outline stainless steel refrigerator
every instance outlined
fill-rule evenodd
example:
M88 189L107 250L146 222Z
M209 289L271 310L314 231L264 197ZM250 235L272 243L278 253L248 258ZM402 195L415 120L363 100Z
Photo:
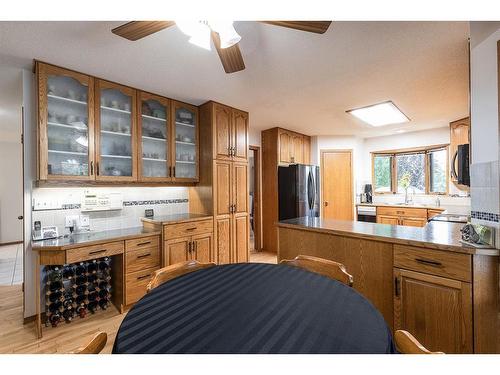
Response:
M294 164L287 166L278 166L278 188L279 210L279 220L284 220L299 217L319 217L319 167L313 165Z

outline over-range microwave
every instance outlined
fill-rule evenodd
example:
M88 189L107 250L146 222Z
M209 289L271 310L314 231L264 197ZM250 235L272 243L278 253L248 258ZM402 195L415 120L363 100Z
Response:
M469 156L469 144L463 144L457 146L457 150L453 158L452 166L451 170L452 176L456 179L458 183L463 185L470 186Z

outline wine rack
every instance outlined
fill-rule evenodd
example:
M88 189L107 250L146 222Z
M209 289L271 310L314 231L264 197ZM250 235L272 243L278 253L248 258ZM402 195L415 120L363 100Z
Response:
M93 314L98 310L106 310L109 306L111 302L111 259L107 257L73 264L68 264L57 266L46 266L45 271L46 275L45 290L46 316L45 325L55 327L62 322L70 323L76 317L84 318L89 313Z

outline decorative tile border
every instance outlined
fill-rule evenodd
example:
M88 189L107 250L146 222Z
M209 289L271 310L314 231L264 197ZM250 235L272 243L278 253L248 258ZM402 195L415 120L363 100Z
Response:
M183 203L187 203L190 201L187 199L169 199L165 200L146 200L140 201L136 200L132 201L123 201L123 207L138 206L154 205L173 204ZM81 209L81 204L77 204L63 204L61 208L43 209L37 209L39 210L32 209L32 211L40 212L41 211L57 211L66 210Z
M170 199L168 200L154 200L134 201L123 201L123 206L127 207L128 206L135 206L154 205L167 204L186 203L190 201L187 199Z
M488 221L495 222L500 222L500 215L498 214L484 212L476 211L471 211L471 218Z

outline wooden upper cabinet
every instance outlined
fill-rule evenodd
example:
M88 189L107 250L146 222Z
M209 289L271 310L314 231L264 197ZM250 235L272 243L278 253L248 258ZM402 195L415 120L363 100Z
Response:
M213 121L214 127L213 136L214 158L221 160L247 161L248 157L248 113L217 103L213 103Z
M171 180L172 172L171 147L173 147L171 134L170 117L170 101L169 99L141 91L138 94L138 106L137 110L138 116L138 175L140 181L163 181L167 182Z
M199 182L199 122L198 107L189 104L176 101L172 101L172 132L173 144L171 157L173 162L172 175L173 181L182 182Z
M95 179L94 158L94 79L89 76L47 64L36 62L38 94L38 134L39 150L38 179L43 180L91 180Z
M98 79L95 83L95 136L96 158L96 179L104 181L132 181L137 180L137 160L136 101L136 90L129 87Z
M308 136L303 136L303 164L310 164L310 137Z
M450 179L459 189L464 190L470 189L466 186L458 184L456 176L453 172L454 170L457 171L458 166L455 157L459 145L464 144L470 144L470 118L468 117L463 119L455 121L450 124L450 146L449 150L450 164Z
M279 153L278 151L279 157L279 163L290 163L290 150L291 144L290 146L291 141L289 133L285 131L283 131L279 133L279 148L278 146Z
M248 157L248 125L249 120L248 113L236 109L232 109L233 140L233 159L239 161L247 161Z
M214 102L213 114L214 118L214 142L213 140L214 148L214 155L216 159L222 160L231 158L232 136L232 117L231 108Z
M442 351L446 353L472 353L473 348L472 325L472 299L471 284L456 280L395 268L394 273L395 287L394 294L394 330L402 329L408 331L428 349L432 351Z
M294 134L292 138L293 140L293 147L290 148L294 151L293 152L291 156L290 159L292 163L304 163L304 153L303 140L303 136L299 134Z

